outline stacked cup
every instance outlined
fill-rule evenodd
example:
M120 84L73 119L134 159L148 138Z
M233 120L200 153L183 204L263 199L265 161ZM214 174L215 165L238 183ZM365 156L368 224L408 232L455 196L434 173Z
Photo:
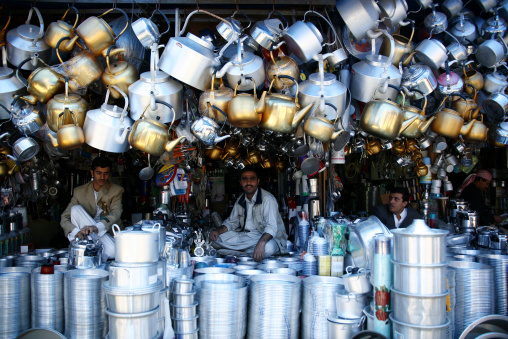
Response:
M104 292L106 296L107 306L106 312L109 316L109 339L118 339L159 338L161 334L158 330L158 319L160 315L160 294L164 284L158 277L158 266L159 250L158 246L146 246L146 250L152 252L137 256L125 254L127 242L120 244L116 240L115 257L116 261L112 262L109 268L109 280L103 283ZM157 237L157 234L138 230L121 232L141 233L145 233L149 237ZM125 236L121 233L120 237Z
M174 279L172 285L172 303L170 304L170 308L173 328L177 337L194 338L198 339L198 332L199 330L197 324L198 321L197 308L198 303L194 301L196 292L193 288L194 280L186 277L187 276L182 276L182 277Z
M447 287L447 270L445 237L448 231L429 228L422 219L416 219L408 228L392 230L394 237L394 275L392 293L392 311L390 318L393 324L393 334L397 333L409 338L444 338L448 329L449 321L446 316L446 308L448 292Z

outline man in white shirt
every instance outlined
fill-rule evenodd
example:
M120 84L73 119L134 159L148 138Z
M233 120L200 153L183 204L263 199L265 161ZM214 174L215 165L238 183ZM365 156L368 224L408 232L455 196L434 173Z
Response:
M376 216L388 229L400 228L404 228L410 225L414 219L423 219L423 217L415 210L409 206L409 193L406 187L396 187L391 190L389 197L389 203L385 205L378 205L372 210L372 214Z
M222 252L226 253L230 250L234 251L243 252L253 257L258 262L276 253L287 253L287 236L284 224L278 210L278 203L274 196L267 191L258 187L260 181L257 171L253 168L246 168L241 172L240 183L244 192L236 202L229 218L224 221L223 225L210 233L210 239L214 248L218 249L219 254Z

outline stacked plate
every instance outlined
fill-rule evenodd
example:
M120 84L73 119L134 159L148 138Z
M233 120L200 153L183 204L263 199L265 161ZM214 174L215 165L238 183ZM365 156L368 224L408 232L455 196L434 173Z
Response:
M199 296L199 327L200 337L205 338L225 338L240 339L245 337L247 330L247 318L248 288L245 284L245 280L241 276L224 274L206 274L196 278L196 289Z
M20 334L31 327L30 324L30 274L23 272L0 273L0 338L4 338L8 339L15 338Z
M313 276L303 279L302 310L302 337L307 338L329 338L327 313L337 313L335 296L344 286L341 278L335 277Z
M303 268L303 264L299 257L282 257L277 260L281 263L288 265L287 267L290 268L294 269L298 272L301 272Z
M248 339L267 338L280 338L295 339L299 338L299 319L301 303L301 279L295 276L274 274L259 274L251 278L251 283L249 287L250 298L248 316Z
M310 224L307 222L301 222L298 226L298 235L299 245L300 249L304 249L304 248L309 237L310 228Z
M478 260L480 263L489 265L494 267L495 283L495 313L498 314L508 316L508 255L478 255Z
M455 287L456 294L455 317L455 338L458 338L463 331L472 323L476 320L480 318L494 313L494 281L494 267L480 263L464 262L450 262L449 265L455 272Z
M43 264L47 263L47 259L42 256L34 255L25 255L23 256L15 257L14 266L21 267L25 267L34 268L39 267Z
M78 270L72 270L64 273L64 302L65 324L65 336L69 338L78 338L89 339L104 338L108 331L108 319L105 312L106 304L105 294L101 285L108 279L108 271L97 269L80 269Z
M310 253L315 256L319 256L331 254L329 252L329 246L327 241L323 238L317 238L315 237L310 239L309 253Z
M64 320L63 279L64 273L55 270L54 274L40 274L40 268L34 268L31 274L31 288L32 310L32 327L37 328L52 329L62 333L64 332Z

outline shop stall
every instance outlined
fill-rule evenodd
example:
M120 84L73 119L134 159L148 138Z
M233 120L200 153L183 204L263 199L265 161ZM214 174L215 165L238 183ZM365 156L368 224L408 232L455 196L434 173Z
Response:
M467 338L508 336L508 212L506 185L508 181L507 1L483 0L408 0L228 1L115 1L111 3L46 1L7 3L0 8L2 66L0 70L0 300L0 338L82 338L137 339L200 338Z

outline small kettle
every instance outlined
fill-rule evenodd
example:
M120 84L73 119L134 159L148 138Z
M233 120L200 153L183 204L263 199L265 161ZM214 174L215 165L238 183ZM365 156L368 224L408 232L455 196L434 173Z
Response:
M51 141L53 147L58 148L65 150L71 150L80 147L85 141L84 134L82 128L78 124L75 117L73 112L68 109L70 108L65 108L64 112L60 113L59 117L62 123L59 126L56 139L51 133L47 134ZM69 114L73 117L74 124L63 124L65 114Z
M75 33L75 28L77 24L79 19L79 15L78 10L74 7L69 7L66 11L61 19L55 22L52 22L48 27L44 35L44 39L47 45L51 47L56 49L58 43L62 38L67 37L71 39L64 44L60 44L58 48L60 52L66 53L72 51L79 37ZM68 13L71 9L75 12L76 18L73 27L66 22L64 20Z
M192 133L205 144L209 146L222 141L230 137L230 135L218 136L218 131L219 125L213 120L204 116L196 121L195 120L191 127ZM226 115L221 109L216 106L213 106L208 103L210 112L214 109L220 112L224 115Z
M125 52L125 49L121 48L115 48L113 52L110 51L116 46L111 46L107 48L106 57L106 61L107 67L102 76L102 80L105 86L116 86L125 93L128 93L128 87L135 82L140 78L139 74L135 66L128 62L120 60L121 61L115 61L112 66L110 62L110 57L121 52ZM114 99L118 99L122 97L122 95L112 87L111 91L111 95Z

